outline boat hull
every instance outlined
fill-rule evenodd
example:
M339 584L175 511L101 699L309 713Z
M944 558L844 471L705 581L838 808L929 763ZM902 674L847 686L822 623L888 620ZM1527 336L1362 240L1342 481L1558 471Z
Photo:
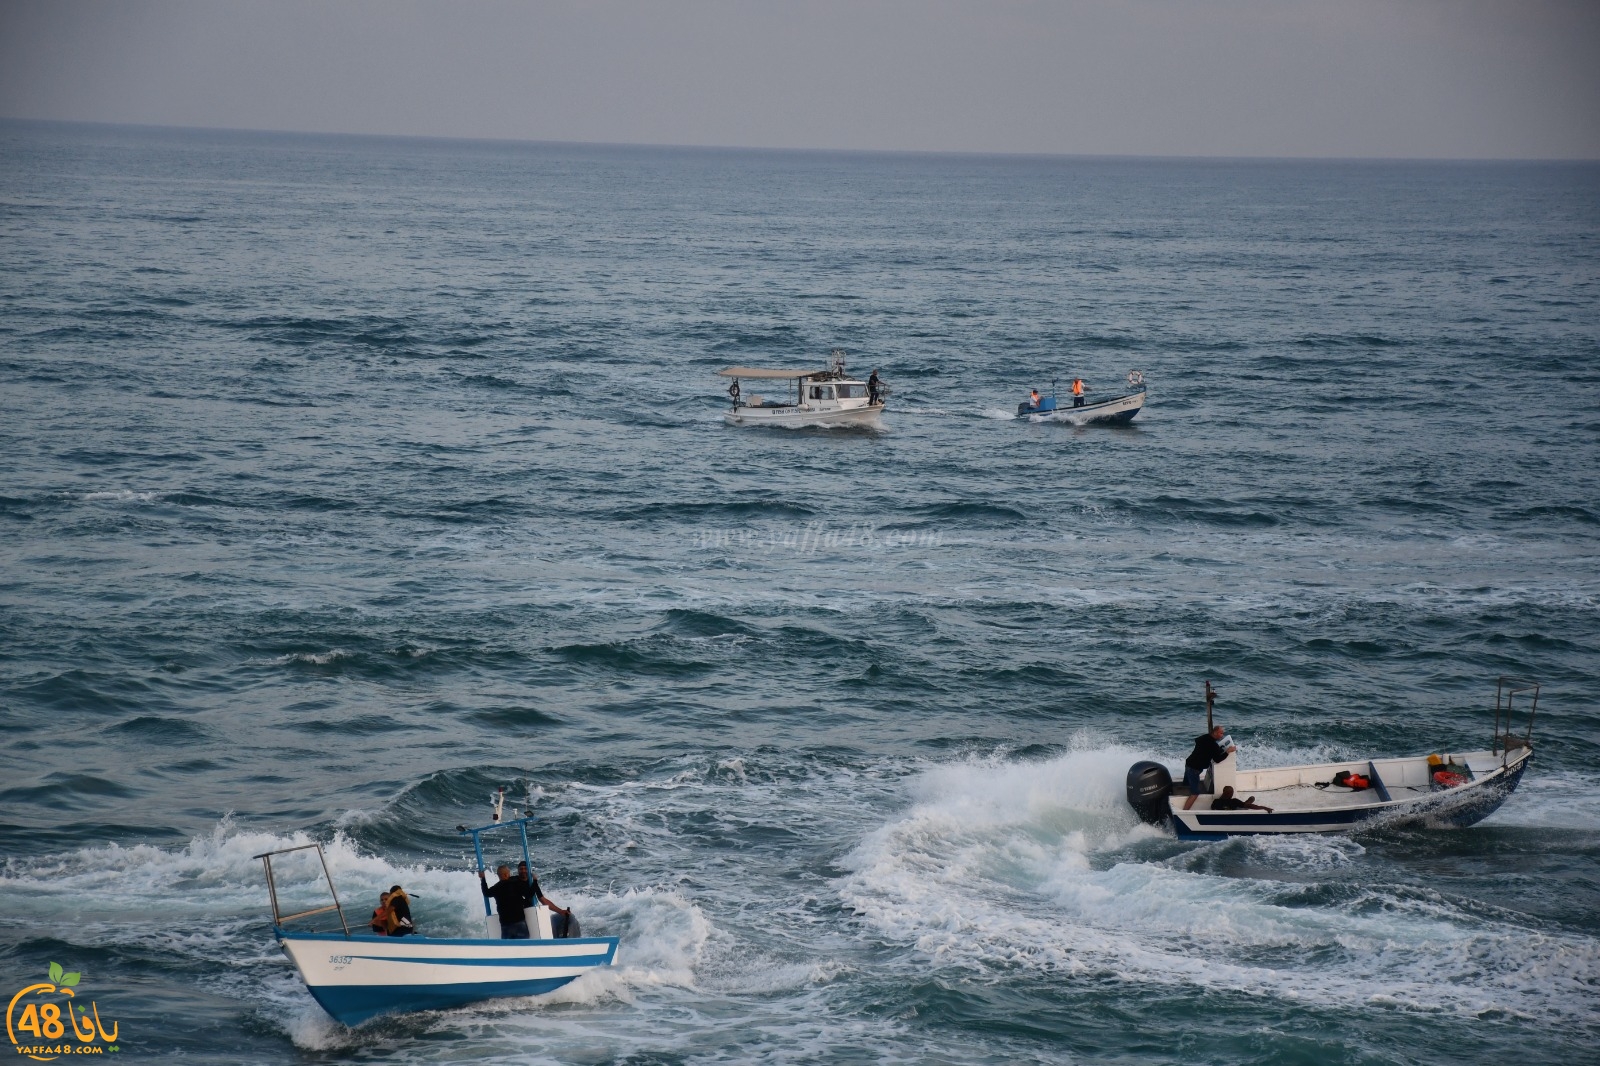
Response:
M1077 425L1100 423L1126 423L1131 421L1145 405L1146 391L1142 387L1133 393L1109 400L1088 403L1078 407L1066 405L1047 411L1033 411L1024 407L1019 410L1018 419L1033 423L1063 423Z
M1465 828L1490 816L1516 789L1533 755L1526 747L1503 758L1485 753L1468 758L1477 763L1479 775L1467 784L1441 791L1423 791L1419 788L1394 786L1398 798L1382 787L1365 793L1344 794L1353 802L1296 807L1281 801L1267 785L1273 784L1273 776L1299 771L1327 772L1350 767L1365 774L1369 768L1380 781L1385 770L1399 781L1410 766L1426 760L1378 760L1365 764L1340 764L1323 767L1299 767L1240 774L1239 795L1254 794L1261 804L1275 808L1271 814L1261 811L1213 811L1200 806L1183 811L1184 796L1171 798L1170 824L1179 838L1193 840L1217 840L1235 836L1350 832L1359 828L1419 825L1435 828ZM1256 775L1265 781L1242 780Z
M280 928L276 932L282 949L296 967L314 999L335 1019L351 1027L383 1014L449 1008L500 997L537 995L555 990L587 971L612 964L618 942L616 937L537 940L445 939L289 932Z
M879 426L884 405L879 404L870 406L824 410L806 410L792 407L767 409L756 407L739 407L725 413L723 421L732 426L769 426L787 428L846 427L875 428Z

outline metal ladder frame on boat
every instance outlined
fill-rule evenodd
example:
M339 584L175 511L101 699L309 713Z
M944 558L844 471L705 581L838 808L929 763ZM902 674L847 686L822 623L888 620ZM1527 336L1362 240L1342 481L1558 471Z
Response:
M1496 704L1495 709L1496 717L1492 753L1501 755L1503 765L1513 750L1524 748L1531 749L1531 734L1541 686L1538 682L1526 681L1503 675L1497 678ZM1532 694L1529 703L1526 729L1520 737L1512 734L1512 717L1515 696Z
M252 857L263 861L275 928L281 928L287 922L333 911L338 913L344 936L348 939L351 933L329 871L320 843L311 843L290 848L280 849L257 855ZM333 901L333 905L314 908L287 915L281 913L272 866L271 857L315 849Z
M533 816L526 816L520 818L503 821L499 821L499 810L497 806L495 815L496 821L488 825L469 829L465 825L457 827L459 833L471 836L477 865L476 870L481 872L485 869L480 834L494 830L515 827L519 828L523 855L529 870L533 871L528 839L528 825L537 820ZM492 912L489 897L485 896L484 901L485 916L491 916Z

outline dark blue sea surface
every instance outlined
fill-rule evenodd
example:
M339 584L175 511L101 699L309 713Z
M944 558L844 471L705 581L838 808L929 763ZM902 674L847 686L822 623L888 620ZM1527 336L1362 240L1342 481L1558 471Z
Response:
M6 997L59 961L121 1026L123 1052L197 1063L387 1062L1419 1063L1593 1061L1600 1030L1600 168L1594 165L1157 161L671 150L9 125L0 125L0 981ZM317 839L358 917L396 880L412 889L424 931L461 935L482 919L459 823L482 822L500 785L542 820L533 849L546 892L621 944L617 965L552 996L340 1027L323 1015L271 940L258 851ZM1487 748L1496 675L1541 680L1533 769L1502 811L1476 828L1185 844L1138 822L1122 798L1125 770L1139 757L1179 762L1203 724L1206 678L1247 766ZM894 387L881 433L727 428L719 367L821 364L834 346ZM1016 424L1008 416L1027 390L1081 374L1103 396L1137 368L1150 384L1148 409L1126 430ZM309 873L286 875L285 892L310 899Z

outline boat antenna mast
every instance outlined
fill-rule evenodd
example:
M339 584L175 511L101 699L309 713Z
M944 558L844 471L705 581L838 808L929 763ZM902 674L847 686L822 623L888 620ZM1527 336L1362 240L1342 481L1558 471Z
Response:
M486 869L481 835L495 830L516 828L519 833L524 863L532 869L531 857L528 839L528 825L535 820L532 815L525 811L522 817L503 821L502 816L506 788L500 785L494 796L492 814L494 819L490 824L472 828L462 825L456 827L459 833L470 836L473 846L476 872ZM486 917L492 914L489 899L486 895L484 902Z
M837 379L846 377L846 351L842 348L833 348L830 353L829 369L831 376Z
M1213 716L1213 712L1214 702L1217 694L1210 681L1206 679L1205 684L1205 700L1207 716L1207 732L1208 734L1214 729Z

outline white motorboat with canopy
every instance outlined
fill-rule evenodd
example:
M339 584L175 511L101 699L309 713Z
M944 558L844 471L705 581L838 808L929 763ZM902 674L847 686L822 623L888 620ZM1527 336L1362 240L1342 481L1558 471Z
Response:
M887 387L873 380L861 381L848 375L843 349L833 349L827 370L753 368L736 365L718 372L718 376L733 379L727 390L732 403L724 418L728 424L737 426L760 425L796 428L837 426L852 427L873 427L878 426L888 392ZM792 399L774 399L747 393L741 383L748 381L792 382L795 390Z
M486 937L389 936L352 932L328 870L320 843L261 853L271 904L274 934L316 1001L337 1021L352 1026L383 1014L450 1008L493 998L542 994L563 986L586 971L613 963L618 937L553 937L550 910L541 904L530 908L532 939L500 939L498 921L490 915ZM318 863L307 872L321 871L312 884L325 880L333 903L290 912L285 909L278 879L284 867L302 863L314 852ZM502 822L503 788L495 802L495 823L459 832L471 836L479 869L484 868L480 835L499 830L519 829L524 861L529 861L527 827L535 820L529 816ZM337 914L338 927L322 931L288 928L290 923Z
M1142 410L1147 398L1147 391L1142 372L1136 370L1128 372L1127 379L1130 391L1116 396L1091 401L1083 397L1075 397L1070 405L1063 406L1057 399L1054 380L1050 396L1040 398L1038 402L1025 401L1017 406L1017 420L1035 423L1055 422L1079 425L1098 423L1127 424Z
M1341 762L1248 770L1238 769L1237 754L1230 754L1201 777L1201 788L1191 807L1188 789L1173 784L1170 772L1162 762L1142 761L1130 768L1126 785L1129 803L1146 823L1168 825L1182 839L1216 840L1238 835L1348 832L1364 825L1419 825L1438 828L1471 826L1492 814L1516 788L1532 757L1531 734L1540 685L1501 676L1497 682L1494 733L1490 749L1463 753L1442 751L1410 757L1357 759ZM1526 727L1519 735L1511 726L1514 703L1526 710ZM1257 808L1242 808L1220 802L1230 786L1235 802L1253 797ZM1210 731L1215 693L1207 681L1207 723Z

